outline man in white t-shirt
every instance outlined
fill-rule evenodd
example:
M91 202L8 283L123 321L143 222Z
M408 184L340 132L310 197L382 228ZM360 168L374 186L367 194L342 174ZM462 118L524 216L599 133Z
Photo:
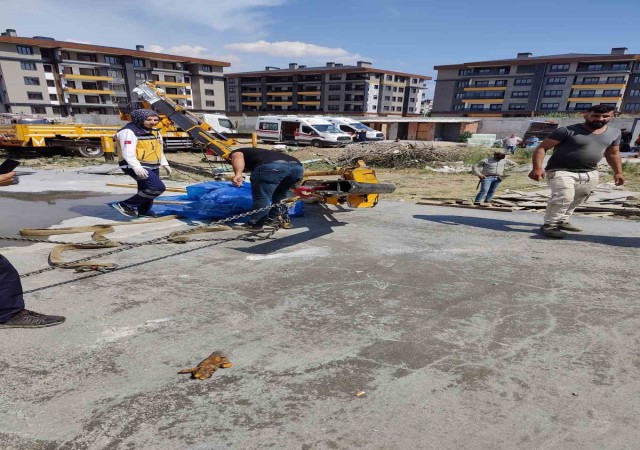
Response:
M522 141L523 140L519 137L515 135L517 134L512 133L509 137L505 138L504 142L505 144L506 149L506 153L515 153L516 148Z

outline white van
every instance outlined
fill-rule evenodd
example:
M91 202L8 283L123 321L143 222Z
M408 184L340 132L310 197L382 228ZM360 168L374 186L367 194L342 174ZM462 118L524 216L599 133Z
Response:
M377 141L385 139L383 133L373 129L356 120L345 117L322 117L325 119L336 125L342 131L351 135L354 139L354 141L357 140L356 134L366 131L366 140L371 141Z
M315 147L332 147L343 146L352 142L352 137L341 131L332 123L322 118L298 116L293 115L279 116L260 116L257 120L255 130L258 139L264 142L279 142L311 145Z
M237 131L233 124L229 118L223 114L215 113L215 114L204 113L198 115L217 132L224 134L237 134Z

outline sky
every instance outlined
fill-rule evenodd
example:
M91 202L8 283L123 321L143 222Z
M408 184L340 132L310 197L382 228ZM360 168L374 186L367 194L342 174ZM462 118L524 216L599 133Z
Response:
M483 0L182 0L0 0L0 29L13 28L22 37L46 36L61 40L134 49L136 45L144 45L145 50L231 62L225 73L263 70L265 66L288 67L289 62L322 67L329 61L348 64L369 60L376 68L436 77L435 65L439 65L515 57L518 52L531 52L536 56L567 53L609 53L612 47L628 47L630 53L640 53L639 31L640 0ZM433 96L433 83L428 83L427 97Z

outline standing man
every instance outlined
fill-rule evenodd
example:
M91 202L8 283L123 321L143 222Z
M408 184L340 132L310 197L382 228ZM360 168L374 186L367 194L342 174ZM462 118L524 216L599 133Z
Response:
M522 139L519 137L515 135L517 134L512 133L509 137L505 139L506 153L510 153L514 155L516 147L522 142Z
M25 309L25 305L23 297L23 290L18 272L4 256L0 255L0 329L5 328L36 328L52 326L65 322L65 317L46 315ZM7 186L13 183L15 172L0 175L0 186Z
M506 162L506 156L504 151L500 150L494 150L492 158L484 159L471 167L480 180L479 182L480 190L476 196L474 201L474 205L480 205L483 198L485 203L490 203L494 195L495 191L501 182Z
M231 152L231 162L234 172L233 184L239 187L243 182L243 171L251 171L251 188L253 201L252 210L263 208L280 202L286 198L290 189L302 180L304 172L301 162L292 156L280 152L257 148L241 148ZM261 230L264 226L274 225L280 220L279 216L286 214L286 207L282 206L265 211L254 213L247 224L247 228L253 230Z
M598 183L598 173L597 166L603 155L612 169L615 185L622 185L624 181L619 146L621 138L621 131L607 125L614 115L614 108L603 104L592 106L584 115L584 123L558 128L536 148L532 156L533 168L529 175L531 179L539 181L545 178L545 170L548 185L551 190L551 195L548 201L542 231L545 236L553 238L562 238L567 235L562 230L580 232L581 228L570 223L569 218L579 204L585 201ZM552 148L556 148L547 163L546 169L542 168L546 151Z
M135 179L139 188L137 194L124 201L109 205L122 214L129 217L155 217L155 213L151 209L153 204L153 200L165 191L165 186L159 178L159 168L163 167L169 175L171 170L164 155L162 137L154 128L159 122L159 117L153 110L139 109L131 112L131 122L115 134L116 150L119 160L119 165L123 172Z

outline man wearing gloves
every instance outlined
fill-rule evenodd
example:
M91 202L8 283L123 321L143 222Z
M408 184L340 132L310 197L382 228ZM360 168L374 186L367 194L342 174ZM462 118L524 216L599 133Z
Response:
M122 214L129 217L156 217L152 210L153 200L165 191L165 186L159 178L159 168L163 167L169 175L171 170L164 155L162 137L152 128L159 123L159 117L153 110L139 109L131 112L131 122L117 132L115 136L116 149L119 160L119 165L122 170L136 180L138 187L138 192L130 198L121 202L110 205Z

